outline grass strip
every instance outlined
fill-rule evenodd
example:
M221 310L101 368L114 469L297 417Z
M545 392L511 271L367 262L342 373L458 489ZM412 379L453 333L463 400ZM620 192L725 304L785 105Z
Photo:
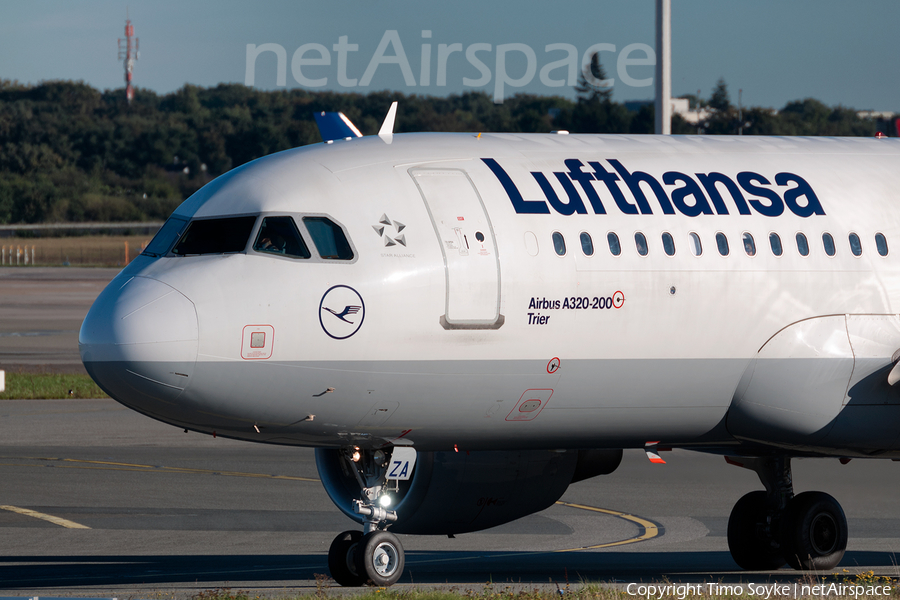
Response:
M893 600L900 598L900 578L875 575L873 571L865 571L853 574L844 568L841 573L822 576L808 575L789 582L760 584L711 582L695 583L676 583L663 579L657 582L628 584L619 579L614 583L566 582L567 573L561 581L553 581L540 587L518 584L509 585L487 582L480 591L466 586L435 589L400 586L396 588L341 588L325 574L316 574L316 590L305 594L276 596L228 589L206 590L192 596L192 600L331 600L623 600ZM759 580L768 579L760 575Z
M0 393L0 400L7 399L25 399L106 398L107 396L87 374L53 374L31 373L13 373L7 372L5 378L6 388L4 392Z

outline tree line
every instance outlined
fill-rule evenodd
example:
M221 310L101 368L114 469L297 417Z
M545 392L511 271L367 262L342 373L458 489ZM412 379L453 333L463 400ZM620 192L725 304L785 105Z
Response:
M236 84L222 84L209 89L188 85L165 96L140 88L129 106L122 90L99 91L82 82L50 81L30 86L0 80L0 224L82 221L137 221L165 219L182 200L214 177L263 155L321 141L313 116L318 111L343 111L364 134L376 133L392 100L400 102L395 131L516 132L547 132L564 129L574 133L652 133L655 123L652 103L633 110L612 100L611 92L594 83L603 79L599 62L582 76L576 99L519 94L496 106L487 93L471 92L444 98L385 92L359 94L297 90L262 91ZM672 133L733 134L742 123L744 135L830 135L875 136L878 123L857 117L855 110L828 106L811 99L790 103L779 111L760 108L744 109L741 124L722 81L708 100L693 99L708 108L708 117L698 125L673 117Z

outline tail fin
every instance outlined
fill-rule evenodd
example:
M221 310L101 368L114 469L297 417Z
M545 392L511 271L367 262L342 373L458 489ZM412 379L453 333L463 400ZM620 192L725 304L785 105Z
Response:
M362 137L361 133L345 115L341 112L322 112L313 113L321 136L324 142L327 142L339 139L346 139L356 137Z

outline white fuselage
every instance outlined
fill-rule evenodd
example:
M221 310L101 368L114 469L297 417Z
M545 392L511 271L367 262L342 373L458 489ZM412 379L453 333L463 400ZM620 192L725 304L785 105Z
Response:
M182 204L172 216L186 220L238 216L292 217L311 252L310 258L293 258L255 251L263 218L257 218L244 249L238 252L138 257L109 285L85 321L79 340L87 369L112 396L127 406L181 427L249 440L316 446L410 444L419 450L636 447L649 442L720 450L748 444L792 447L799 453L862 454L900 449L900 398L879 382L877 399L852 394L853 382L889 369L900 344L900 270L895 259L900 249L900 145L894 140L527 135L411 134L348 140L287 151L249 163L212 182ZM305 217L326 217L344 229L353 258L329 259L317 248ZM872 407L884 428L874 448L863 417L835 442L827 431L853 407ZM772 422L779 434L766 438L768 409L799 415L797 423L809 423L805 410L824 421L792 442L796 423ZM800 322L834 318L813 342L804 328L779 351L766 342ZM803 363L789 375L772 375L770 388L786 392L758 392L765 360L787 365ZM876 319L877 334L862 333L870 351L862 361L850 317ZM807 381L826 382L821 401L794 400ZM720 255L716 234L727 237L729 255ZM807 237L808 256L798 252L797 233ZM834 257L822 246L825 232L834 239ZM638 232L647 240L645 257L635 247ZM746 253L744 234L752 235L756 255ZM617 236L620 254L612 255L608 234ZM769 241L774 232L783 249L777 257ZM851 233L859 236L860 256L851 251ZM888 252L882 257L875 235L883 236Z

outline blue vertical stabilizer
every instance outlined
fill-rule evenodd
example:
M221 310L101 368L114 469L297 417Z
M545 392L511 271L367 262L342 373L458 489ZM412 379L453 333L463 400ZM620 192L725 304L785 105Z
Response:
M342 112L322 112L314 112L315 119L321 136L324 142L355 137L362 137L362 134Z

